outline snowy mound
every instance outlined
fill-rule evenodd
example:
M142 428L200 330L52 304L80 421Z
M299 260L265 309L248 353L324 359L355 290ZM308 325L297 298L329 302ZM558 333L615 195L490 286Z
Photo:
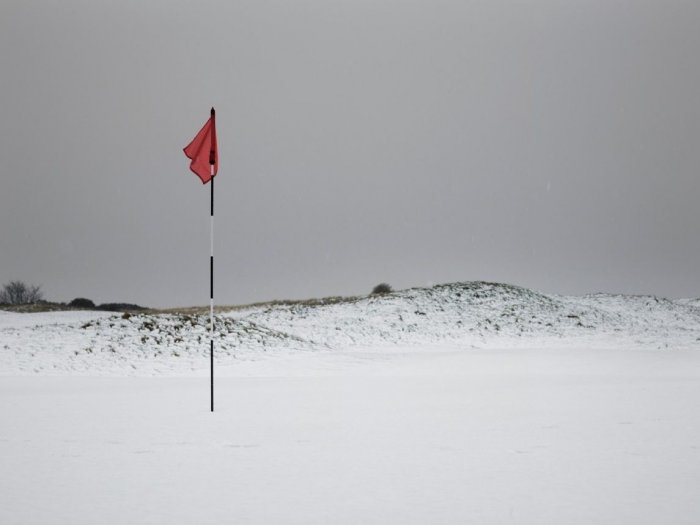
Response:
M424 344L448 341L479 346L527 345L538 344L609 345L700 346L700 309L694 301L671 301L648 296L627 296L599 294L581 297L547 295L512 285L481 282L467 282L412 289L325 305L303 303L258 307L231 315L331 347L354 345L401 344Z
M108 315L102 312L64 312L56 316L53 323L45 321L52 314L6 314L0 317L0 373L19 373L111 375L116 371L130 375L188 372L206 368L209 355L209 317L168 314ZM243 349L246 358L254 358L256 353L271 350L298 350L311 348L308 343L290 334L284 334L246 320L236 320L225 317L217 317L215 325L215 343L218 360L235 359L238 351ZM16 326L8 326L10 316L15 316ZM31 323L33 316L38 316L37 323Z
M579 297L549 295L510 285L480 282L467 282L412 289L371 297L270 304L237 309L218 315L215 325L215 343L217 358L221 364L232 364L242 359L255 359L269 351L288 352L396 346L433 346L443 344L482 348L575 346L583 348L700 348L700 301L688 299L674 301L652 297L598 294ZM38 314L0 313L0 374L145 374L186 373L207 368L209 349L208 317L182 314L162 314L114 315L101 312L50 312Z

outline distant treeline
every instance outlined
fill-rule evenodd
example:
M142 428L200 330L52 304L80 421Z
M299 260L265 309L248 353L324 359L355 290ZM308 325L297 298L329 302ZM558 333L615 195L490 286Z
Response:
M137 304L127 303L104 303L97 305L91 300L86 298L74 298L67 306L74 308L93 309L98 310L118 312L136 310L145 310L146 308Z

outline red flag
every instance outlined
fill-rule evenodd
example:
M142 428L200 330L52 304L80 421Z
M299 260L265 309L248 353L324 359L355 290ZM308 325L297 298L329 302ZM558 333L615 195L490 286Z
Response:
M211 166L213 165L213 175L216 175L218 171L218 152L215 123L215 111L212 107L210 118L201 129L188 146L184 148L185 155L191 160L190 168L201 180L205 184L211 180L212 176Z

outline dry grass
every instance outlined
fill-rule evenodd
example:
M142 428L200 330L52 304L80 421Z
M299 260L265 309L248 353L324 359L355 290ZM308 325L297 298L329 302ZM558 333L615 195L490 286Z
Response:
M331 296L331 297L296 300L276 300L239 305L215 305L214 309L215 313L223 313L248 309L253 308L268 308L278 306L316 306L345 303L350 303L365 298L365 296ZM143 313L159 314L157 313L170 314L199 315L209 314L209 306L193 306L189 307L180 307L160 309L147 309Z
M276 300L239 305L215 305L215 313L223 313L254 308L269 308L277 306L318 306L347 303L351 303L366 298L366 296L331 296L331 297L294 300ZM0 305L0 310L23 313L30 313L60 311L85 310L85 308L77 308L61 303L42 302L34 304L18 305ZM209 306L189 306L185 307L161 308L147 308L139 310L123 310L135 313L156 314L205 315L209 313Z

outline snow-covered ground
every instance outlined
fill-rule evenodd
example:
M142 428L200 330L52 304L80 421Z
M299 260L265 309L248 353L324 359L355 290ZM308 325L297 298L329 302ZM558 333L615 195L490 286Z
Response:
M700 355L693 351L554 349L471 349L443 347L417 349L372 349L292 354L228 367L217 382L217 412L209 414L207 377L4 377L0 382L0 524L210 524L229 523L262 524L442 524L465 523L496 524L697 524L700 520L700 411Z
M463 283L324 304L267 305L232 311L217 318L217 412L209 413L207 317L171 314L124 316L98 312L0 313L0 524L244 523L497 524L700 524L700 411L700 309L697 301L604 295L560 298L506 285Z
M700 349L700 307L695 299L674 301L648 296L594 295L579 297L548 295L513 286L479 282L470 282L407 290L381 296L338 301L327 304L277 304L238 309L217 316L215 342L217 359L224 365L278 354L335 350L348 348L417 347L448 345L470 348L543 348L558 347L676 349ZM182 314L140 314L129 317L101 312L63 312L36 314L0 313L0 375L189 375L208 366L208 317Z

